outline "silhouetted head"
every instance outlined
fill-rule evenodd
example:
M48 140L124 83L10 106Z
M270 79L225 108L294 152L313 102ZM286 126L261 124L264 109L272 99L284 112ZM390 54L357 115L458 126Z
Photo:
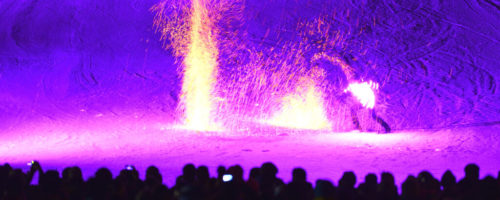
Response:
M412 199L411 198L411 197L415 198L415 196L418 192L418 180L415 176L411 175L409 175L403 183L402 186L402 193L403 197Z
M226 172L226 168L223 166L218 166L217 170L218 178L222 179L222 177Z
M47 170L44 174L43 172L43 177L44 181L47 181L51 183L59 181L60 177L59 176L59 172L55 170Z
M71 183L78 184L83 183L83 179L82 172L80 168L76 166L69 168L68 181Z
M394 185L395 182L394 177L391 173L387 172L383 172L381 175L381 184L386 185Z
M316 186L314 190L315 190L314 192L316 197L322 197L322 199L330 199L334 198L335 192L335 188L332 182L331 182L327 180L320 180L320 179L316 181Z
M39 184L40 186L43 190L53 190L59 187L60 185L60 181L59 172L55 170L49 170L42 174L40 174Z
M195 179L196 173L196 169L194 165L192 164L186 164L183 168L183 175L182 175L184 180L189 182L193 182Z
M10 164L6 163L4 165L0 166L0 170L5 170L5 172L8 172L12 170L12 166L11 168Z
M434 178L430 172L427 171L423 171L419 173L418 177L418 181L421 183L428 183L434 180Z
M441 185L445 188L447 188L448 187L456 184L456 178L450 170L447 170L443 175L441 179Z
M366 175L365 178L365 184L370 185L377 185L378 183L377 177L376 174L372 173L370 173Z
M302 168L295 168L294 170L293 168L292 175L292 182L306 182L306 171Z
M248 176L252 179L256 179L255 180L259 178L260 176L260 168L255 167L250 170L250 175Z
M466 165L465 170L465 178L473 180L479 180L479 167L475 164L471 163L473 164L470 164Z
M1 185L3 181L6 180L9 174L12 169L9 164L5 164L1 166L0 167L0 183Z
M496 179L493 176L489 175L488 175L480 181L480 193L481 193L483 197L482 199L498 199L499 190L499 186Z
M153 166L149 166L146 171L146 175L156 175L160 174L159 170L156 166L152 165Z
M204 166L199 166L197 169L197 176L199 180L204 182L210 180L210 176L209 172L208 167Z
M96 171L95 176L95 178L100 181L112 181L113 178L112 173L109 169L102 167L104 168L100 168Z
M340 187L353 188L356 183L356 177L354 173L355 172L349 171L348 172L344 172L344 173L339 182L339 185Z
M233 177L233 181L236 182L242 182L243 180L243 170L241 166L239 165L233 165L235 166L231 166L227 171L227 173L231 174Z
M155 166L149 166L146 171L146 177L145 181L148 183L153 184L162 184L162 177L160 173L158 168Z
M72 168L71 167L67 167L63 169L62 174L62 179L67 182L69 179L69 175Z
M497 181L493 176L489 175L485 177L481 180L481 187L486 190L496 190L498 186L497 183Z
M265 162L261 167L261 175L264 177L268 177L275 178L277 173L278 173L278 169L277 168L274 164L270 162Z

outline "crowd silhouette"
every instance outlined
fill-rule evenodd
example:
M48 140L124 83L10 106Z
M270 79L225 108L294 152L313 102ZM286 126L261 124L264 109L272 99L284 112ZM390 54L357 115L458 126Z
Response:
M217 177L211 177L206 166L197 167L192 164L186 164L172 189L165 186L158 168L151 166L147 168L144 181L139 178L139 172L132 166L126 166L114 179L110 170L106 168L99 168L94 176L85 181L82 176L82 170L78 167L70 167L63 169L61 176L58 171L52 170L43 171L39 163L34 161L29 171L25 173L19 169L14 169L8 164L0 165L0 200L29 200L33 199L48 200L196 200L318 200L487 200L500 200L500 171L497 178L489 175L480 180L478 165L470 164L465 167L465 177L458 181L451 171L446 171L439 180L427 171L422 171L416 176L409 175L402 185L400 195L393 174L386 172L382 173L379 181L377 175L372 173L366 175L363 182L357 185L356 175L352 172L344 172L337 185L327 180L316 180L315 187L307 181L306 171L301 168L293 169L291 182L286 183L277 177L278 169L273 163L267 162L260 167L251 169L248 180L244 180L244 172L241 166L235 165L228 168L221 166L217 169ZM31 183L35 173L39 174L38 184Z

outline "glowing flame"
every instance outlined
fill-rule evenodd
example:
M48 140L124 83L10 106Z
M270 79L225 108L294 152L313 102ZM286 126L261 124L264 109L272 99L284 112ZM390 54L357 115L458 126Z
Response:
M212 121L213 117L211 114L213 110L213 101L212 94L216 80L216 73L218 50L217 52L216 44L210 30L212 23L204 4L204 0L192 0L191 23L191 28L189 33L190 41L188 47L188 52L184 59L184 72L181 97L184 108L185 120L184 124L187 128L197 130L212 130L217 129Z
M371 81L367 82L355 83L350 83L346 90L343 92L351 92L361 104L365 107L370 109L374 108L376 98L373 89L378 89L378 84Z
M326 115L321 94L312 83L305 87L299 86L295 94L288 95L283 98L281 110L272 117L267 123L277 126L299 129L318 130L326 130L331 129L331 125Z

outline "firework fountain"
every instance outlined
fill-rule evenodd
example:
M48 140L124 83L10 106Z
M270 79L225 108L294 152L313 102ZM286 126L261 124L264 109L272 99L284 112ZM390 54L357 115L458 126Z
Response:
M332 52L329 48L345 45L345 34L339 31L332 31L327 18L317 19L311 22L303 22L296 25L297 40L279 42L270 48L259 45L250 46L245 40L246 33L229 23L245 24L245 20L240 16L244 10L244 2L234 1L217 1L199 0L174 2L165 0L153 7L152 11L156 13L155 26L162 35L166 48L174 51L182 62L181 68L182 84L181 100L179 104L181 123L183 127L196 130L220 130L224 128L241 128L243 122L258 123L287 128L313 130L331 130L333 121L340 120L331 116L332 110L338 113L342 106L330 107L336 99L326 100L333 97L326 92L334 93L342 91L353 94L366 107L372 110L375 105L375 94L372 90L376 83L358 82L355 77L354 69L339 56L338 52ZM347 85L340 84L340 90L336 91L328 88L335 87L327 77L332 68L339 68L337 77L343 77ZM323 41L310 41L314 34L323 37ZM327 67L318 65L318 59L331 64ZM224 58L219 58L219 51L223 52ZM337 123L336 128L346 125ZM245 59L251 61L245 62L237 62ZM313 48L315 42L319 48ZM265 36L269 35L269 28ZM342 82L340 78L335 81ZM311 56L305 54L315 54Z
M218 50L211 31L212 22L211 22L206 9L206 0L193 0L191 6L191 14L188 49L183 62L185 66L183 72L181 106L184 111L184 115L185 125L189 128L197 130L208 130L215 129L212 115L213 107L213 97L212 95L215 84L215 79L216 75Z
M181 99L179 107L182 112L183 124L185 128L196 130L215 130L215 126L213 114L214 109L213 96L217 67L217 60L218 54L217 45L212 31L213 23L207 11L207 1L203 0L192 0L190 8L184 7L180 9L190 10L184 17L189 17L189 20L179 19L177 20L186 20L185 24L175 24L174 27L160 27L160 31L165 35L172 35L171 31L182 30L179 26L187 26L182 33L186 35L177 35L173 37L174 42L180 46L173 46L173 48L179 51L183 61L183 67L182 72L183 76L182 83ZM154 8L159 14L160 20L166 20L162 16L166 6L171 6L166 2L162 2ZM156 21L157 26L170 24L170 22ZM183 44L180 40L183 40ZM180 48L186 48L181 50Z

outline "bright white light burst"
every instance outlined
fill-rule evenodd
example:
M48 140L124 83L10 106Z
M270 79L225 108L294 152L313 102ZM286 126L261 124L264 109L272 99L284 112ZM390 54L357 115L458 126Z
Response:
M375 101L376 99L375 94L373 90L378 88L379 87L378 83L375 83L371 81L367 81L369 82L365 82L357 83L358 82L350 83L349 86L343 91L346 92L351 92L353 96L355 96L358 101L365 107L371 109L373 109L375 105Z

